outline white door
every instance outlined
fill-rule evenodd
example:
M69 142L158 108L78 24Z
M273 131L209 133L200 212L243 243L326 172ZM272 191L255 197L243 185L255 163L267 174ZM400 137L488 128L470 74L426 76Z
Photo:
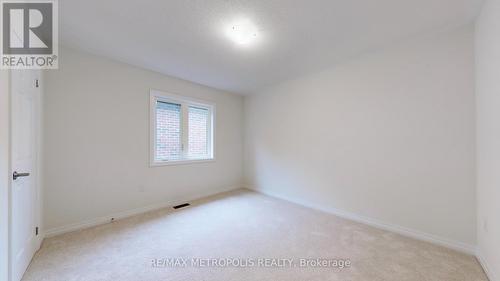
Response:
M11 75L11 123L12 175L11 208L11 251L10 256L12 281L20 281L38 247L36 228L38 219L37 180L37 164L39 108L40 91L39 82L40 71L32 70L12 70Z

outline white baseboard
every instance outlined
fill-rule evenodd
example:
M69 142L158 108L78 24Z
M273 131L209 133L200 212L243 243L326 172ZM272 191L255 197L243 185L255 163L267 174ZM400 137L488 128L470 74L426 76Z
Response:
M70 232L84 229L103 224L110 223L112 218L114 218L114 220L118 220L147 212L164 208L168 207L172 205L170 202L155 204L143 207L116 213L104 216L66 225L49 229L45 232L44 237L47 238Z
M431 234L389 223L368 217L341 210L328 206L321 206L295 198L290 197L267 190L256 189L246 185L245 188L270 196L287 201L313 209L328 213L350 220L372 226L381 229L400 234L401 235L428 242L442 246L472 255L476 255L476 246L457 241L452 240Z
M478 261L482 267L485 273L490 281L500 281L499 277L490 269L493 268L489 266L489 264L480 251L478 250L476 254L476 257Z
M148 212L165 208L177 205L177 204L189 201L193 201L201 198L211 196L220 193L227 192L233 190L240 189L243 187L240 185L224 188L214 190L210 192L205 192L191 198L178 199L174 201L176 202L168 201L162 202L138 208L119 212L100 217L87 220L62 226L49 229L44 232L43 238L47 238L70 232L76 231L100 225L110 223L113 217L114 221L145 213Z

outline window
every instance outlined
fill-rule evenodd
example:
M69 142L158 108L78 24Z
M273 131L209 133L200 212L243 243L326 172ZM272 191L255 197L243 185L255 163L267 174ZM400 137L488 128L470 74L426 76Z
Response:
M211 103L169 94L154 90L151 91L151 165L161 165L212 160L214 159L214 148L213 135L215 105Z

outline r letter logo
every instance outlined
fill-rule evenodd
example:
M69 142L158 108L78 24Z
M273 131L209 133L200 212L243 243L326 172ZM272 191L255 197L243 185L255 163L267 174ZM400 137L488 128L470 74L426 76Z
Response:
M2 37L1 68L14 69L52 69L57 68L57 38L57 4L56 0L48 1L24 1L26 2L4 0L1 1L2 27Z

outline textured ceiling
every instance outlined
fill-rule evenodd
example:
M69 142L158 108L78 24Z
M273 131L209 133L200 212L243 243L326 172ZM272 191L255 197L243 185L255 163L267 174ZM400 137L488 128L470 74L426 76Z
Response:
M381 47L417 34L453 28L472 22L480 9L482 0L275 0L243 1L215 0L105 0L63 0L59 2L61 45L104 56L141 67L209 86L241 94L250 94L271 85L309 72L316 71L365 51ZM250 46L240 46L227 39L225 31L234 21L242 18L250 20L258 26L259 31L258 40Z

